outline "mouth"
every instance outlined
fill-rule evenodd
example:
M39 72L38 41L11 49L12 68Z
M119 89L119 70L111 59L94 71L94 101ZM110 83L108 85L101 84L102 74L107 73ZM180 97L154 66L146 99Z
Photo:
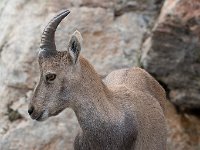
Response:
M43 116L43 112L34 120L40 121L41 121L41 120Z
M63 111L64 110L59 110L51 114L51 116L55 116L59 114L59 113Z
M33 117L31 118L37 121L43 121L47 119L48 117L48 112L46 111L42 111L38 116L34 118Z

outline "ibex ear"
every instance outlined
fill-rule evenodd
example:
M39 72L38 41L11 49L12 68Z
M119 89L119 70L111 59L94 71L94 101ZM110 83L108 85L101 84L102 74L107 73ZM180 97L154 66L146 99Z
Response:
M81 51L82 39L82 37L79 31L76 30L72 35L69 42L68 49L69 54L71 57L71 61L72 59L73 63L76 63L78 59L80 51Z

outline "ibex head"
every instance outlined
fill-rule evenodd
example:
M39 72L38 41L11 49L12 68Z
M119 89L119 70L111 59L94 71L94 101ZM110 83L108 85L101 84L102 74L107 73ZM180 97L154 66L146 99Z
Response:
M70 103L71 98L69 93L67 93L68 91L78 84L80 76L79 70L80 72L79 60L78 60L81 47L82 38L79 32L77 31L74 32L71 37L66 51L57 51L56 48L54 37L56 29L59 24L70 12L66 10L60 13L50 21L44 30L41 39L40 51L38 56L39 60L40 72L41 73L39 82L34 91L33 96L30 102L29 107L28 113L30 114L31 118L40 121L44 120L51 116L56 115L68 106Z

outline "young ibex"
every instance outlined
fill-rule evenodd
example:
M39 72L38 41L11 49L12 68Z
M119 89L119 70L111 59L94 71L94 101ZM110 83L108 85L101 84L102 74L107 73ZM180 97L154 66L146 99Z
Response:
M39 64L41 73L40 80L34 92L33 98L30 102L28 112L31 118L41 122L51 116L55 116L68 107L73 109L78 119L78 121L82 130L77 136L74 143L75 150L166 150L166 126L164 112L164 104L166 99L164 90L154 78L142 69L138 68L123 69L114 71L107 76L103 82L90 63L86 59L79 55L81 50L82 40L81 34L77 31L74 32L71 37L66 51L57 51L54 38L54 34L57 27L61 20L69 14L69 10L65 10L52 19L46 27L42 35L39 56Z

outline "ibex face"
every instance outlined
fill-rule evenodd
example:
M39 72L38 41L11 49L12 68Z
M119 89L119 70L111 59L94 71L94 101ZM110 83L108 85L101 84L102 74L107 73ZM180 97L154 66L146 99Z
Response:
M81 49L81 41L82 39L80 34L77 30L71 37L68 47L67 51L57 51L55 46L54 35L56 29L61 20L69 14L69 10L63 11L51 20L44 30L42 35L40 48L39 55L39 59L40 73L41 73L39 82L37 86L34 91L32 100L30 101L28 113L30 114L31 118L40 121L47 119L48 117L56 115L69 106L73 98L70 94L70 90L77 84L79 83L80 75L80 69L78 59L79 53Z

